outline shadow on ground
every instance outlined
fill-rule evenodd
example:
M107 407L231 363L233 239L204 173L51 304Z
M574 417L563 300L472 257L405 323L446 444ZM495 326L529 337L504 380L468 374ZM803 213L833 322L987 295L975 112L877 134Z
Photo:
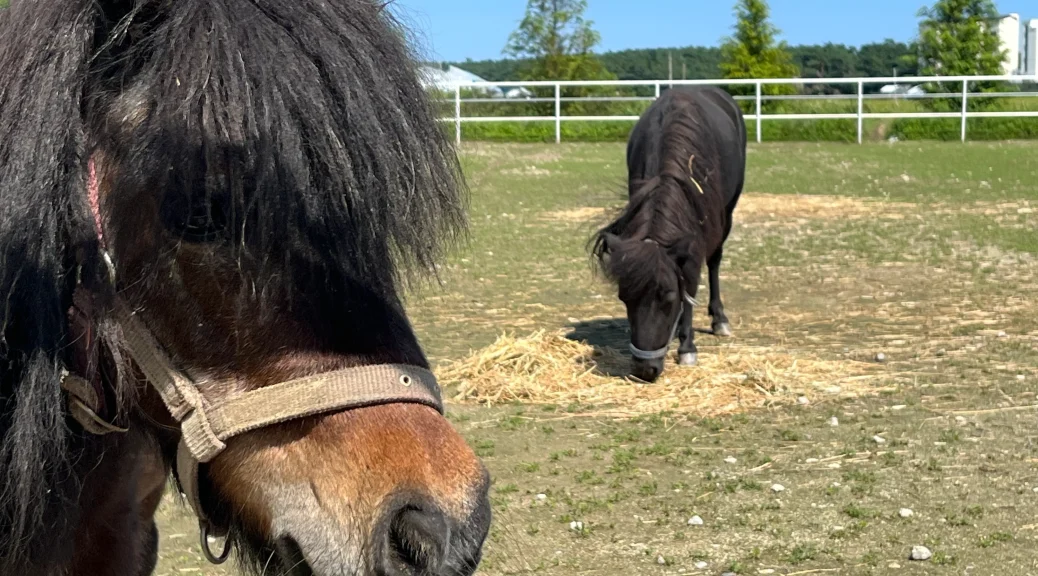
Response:
M629 324L626 318L600 318L570 324L572 331L565 336L571 340L584 342L597 349L610 348L621 351L627 350L630 336Z

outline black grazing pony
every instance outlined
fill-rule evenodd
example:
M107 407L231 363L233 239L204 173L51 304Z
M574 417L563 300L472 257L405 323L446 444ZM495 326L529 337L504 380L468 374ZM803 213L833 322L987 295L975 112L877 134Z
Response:
M723 247L732 226L732 216L744 184L746 152L746 131L740 107L728 93L715 87L668 89L640 118L629 139L627 149L629 201L622 213L596 235L593 251L608 276L618 284L620 300L624 302L631 328L632 375L651 383L662 373L670 340L679 335L678 364L695 365L697 352L693 339L692 316L703 261L709 267L710 305L714 335L731 336L731 330L720 297L719 270Z
M382 0L14 0L0 14L0 356L0 574L7 576L144 576L155 570L157 538L154 516L168 477L174 478L199 515L205 552L216 562L205 535L225 536L245 568L267 575L469 575L476 569L491 519L486 468L446 419L425 355L403 310L402 286L424 273L465 229L465 186L455 154L418 79L418 62ZM216 413L264 423L222 437ZM284 392L287 383L315 406L304 414ZM321 392L351 399L349 408L329 409ZM257 399L252 413L241 408L248 398ZM277 389L284 406L267 399Z

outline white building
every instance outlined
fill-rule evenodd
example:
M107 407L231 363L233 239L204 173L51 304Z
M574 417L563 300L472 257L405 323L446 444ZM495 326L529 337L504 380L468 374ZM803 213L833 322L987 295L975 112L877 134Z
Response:
M1021 66L1022 73L1029 76L1038 76L1038 19L1032 19L1027 24L1025 32L1025 41Z
M454 92L457 87L465 88L475 83L488 81L472 73L449 64L446 70L439 66L427 65L420 69L420 78L425 89L434 89L445 92ZM489 87L485 86L477 88L489 97L520 98L530 97L531 93L524 88L493 85Z
M1000 41L1000 48L1007 53L1006 60L1003 61L1003 75L1017 74L1020 70L1020 33L1021 27L1019 14L1011 13L1000 18L998 26L998 34Z

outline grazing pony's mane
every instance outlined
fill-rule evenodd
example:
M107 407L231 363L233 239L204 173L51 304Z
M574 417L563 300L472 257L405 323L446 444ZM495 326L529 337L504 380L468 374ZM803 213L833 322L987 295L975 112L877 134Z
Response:
M77 277L96 295L109 295L86 191L88 159L93 158L112 195L102 207L106 222L131 222L139 205L158 205L164 229L143 231L126 224L121 244L149 246L154 263L169 259L183 241L231 247L246 283L237 299L243 315L286 300L345 323L365 313L364 302L374 300L400 308L399 286L416 270L423 273L464 229L464 185L451 143L441 131L416 74L416 58L403 46L401 29L381 3L370 0L16 0L0 14L0 293L4 300L0 341L0 574L26 573L30 560L68 552L51 549L74 531L81 478L96 461L95 439L71 432L59 384L70 336L67 315ZM122 286L185 282L181 278L157 277L157 266L133 272L120 269L120 253L112 253ZM102 308L92 321L104 339L116 339Z
M611 222L600 230L593 239L592 253L609 279L619 283L633 294L645 294L656 288L666 269L674 267L674 256L700 257L701 248L722 235L724 207L721 174L717 164L718 154L702 120L702 109L696 101L688 99L678 101L665 109L649 112L659 114L643 147L645 157L634 160L644 164L644 177L630 176L628 202ZM624 241L612 252L608 252L605 238L608 233L619 237Z

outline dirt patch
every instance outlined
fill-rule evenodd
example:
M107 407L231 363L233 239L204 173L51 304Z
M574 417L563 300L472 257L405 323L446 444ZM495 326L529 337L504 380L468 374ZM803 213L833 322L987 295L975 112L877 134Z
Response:
M918 207L914 204L855 198L843 196L766 194L751 191L746 193L741 197L735 213L736 220L755 221L810 219L903 219Z
M501 174L506 175L531 176L550 176L552 172L546 169L540 168L534 165L528 165L520 168L515 168L500 170Z
M609 213L607 209L600 207L583 207L573 209L545 212L540 215L539 219L547 221L573 223L581 223L597 221L602 219Z
M934 205L931 210L932 214L949 215L970 214L1001 217L1010 216L1029 216L1038 212L1034 204L1026 200L1012 202L1000 202L978 201L971 204L951 204L945 203Z
M489 405L514 402L562 405L577 403L594 405L598 414L622 417L657 413L669 410L712 416L779 404L793 404L821 396L853 397L876 392L875 380L890 376L873 364L846 360L832 361L760 347L722 346L701 355L696 367L680 367L673 364L670 356L664 376L656 383L646 384L627 378L629 358L614 348L595 348L585 342L570 340L562 331L541 331L519 338L505 334L491 345L459 361L446 364L439 369L438 378L460 384L454 401Z
M919 207L913 204L835 196L811 195L771 194L748 192L741 197L735 213L736 221L758 222L769 221L791 222L810 219L903 219ZM573 209L543 212L539 219L556 222L584 222L603 218L609 211L602 207L581 207ZM518 174L523 171L517 170L512 171ZM1017 205L1013 204L1014 212Z
M507 144L472 142L464 142L462 148L462 154L469 156L494 159L506 159L521 158L525 161L544 163L557 162L564 157L563 151L555 147L545 148L538 146L526 144Z

